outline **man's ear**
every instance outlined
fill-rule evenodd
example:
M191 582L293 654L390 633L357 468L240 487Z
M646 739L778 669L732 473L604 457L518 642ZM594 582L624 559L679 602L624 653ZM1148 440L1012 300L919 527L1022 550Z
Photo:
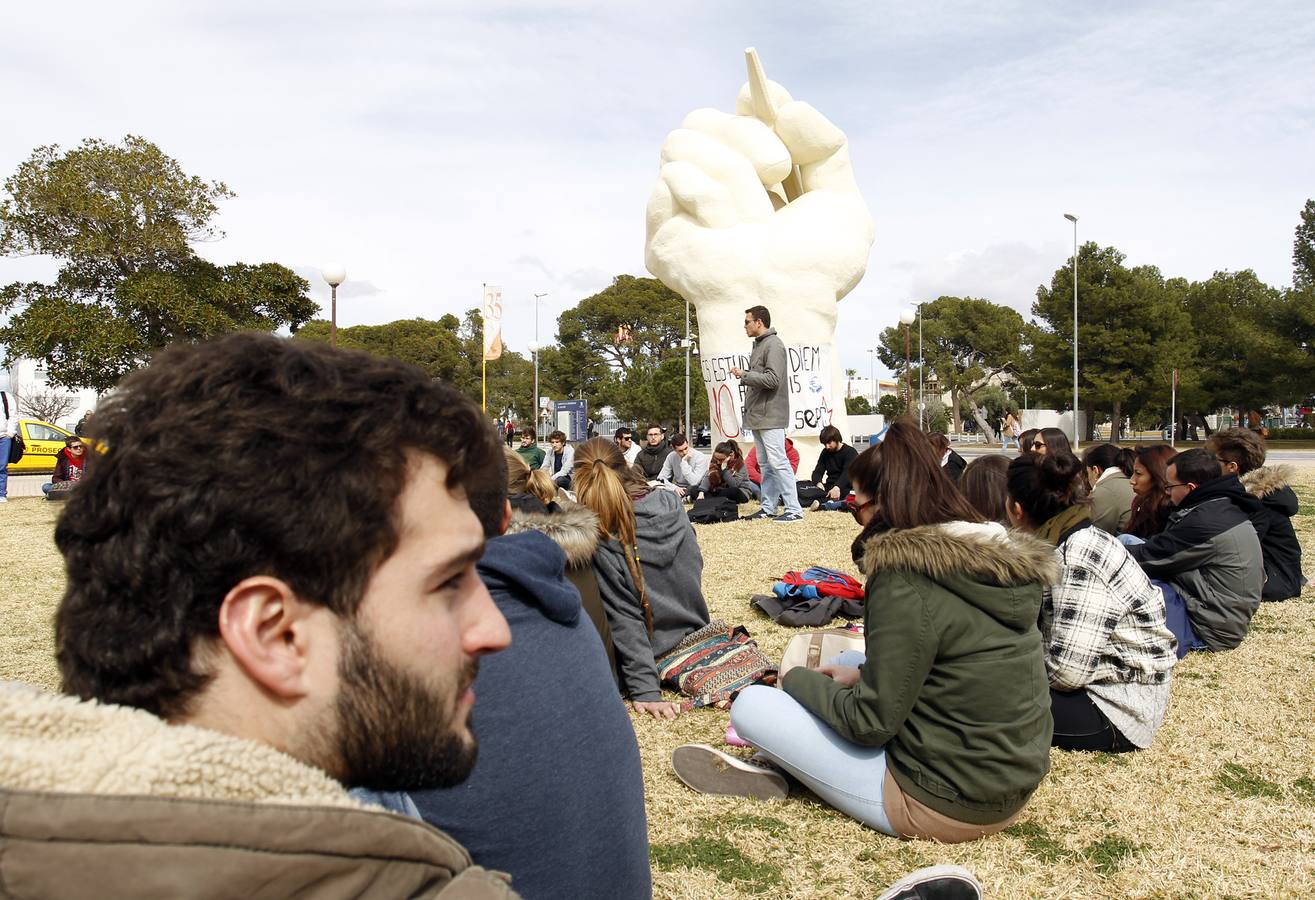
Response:
M224 598L219 615L220 638L229 652L250 679L277 697L293 699L307 695L311 690L308 674L312 627L310 616L322 607L302 600L283 580L268 576L253 576L243 580L233 587Z
M506 534L511 522L513 511L509 500L504 500L504 507L501 524L499 530L499 535Z

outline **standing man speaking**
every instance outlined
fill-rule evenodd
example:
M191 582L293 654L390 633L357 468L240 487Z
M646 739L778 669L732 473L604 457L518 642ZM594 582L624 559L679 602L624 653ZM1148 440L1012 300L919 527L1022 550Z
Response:
M733 367L730 372L745 386L743 427L752 430L762 473L762 509L748 519L772 519L777 522L797 522L803 519L793 475L785 451L785 433L790 413L787 379L787 354L782 341L770 326L771 318L769 310L760 304L745 311L745 331L754 341L747 372ZM784 513L776 515L778 502L784 506Z

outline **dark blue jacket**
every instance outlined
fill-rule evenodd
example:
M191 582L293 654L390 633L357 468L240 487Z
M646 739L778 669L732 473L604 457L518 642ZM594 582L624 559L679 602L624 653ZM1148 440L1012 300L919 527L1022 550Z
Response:
M633 728L618 692L597 630L582 613L579 592L564 576L565 554L554 541L539 532L528 532L491 539L477 570L509 624L513 643L505 652L481 658L472 721L479 743L478 761L470 779L455 788L411 793L422 817L459 841L480 866L511 873L515 890L526 898L645 898L652 896L641 762Z

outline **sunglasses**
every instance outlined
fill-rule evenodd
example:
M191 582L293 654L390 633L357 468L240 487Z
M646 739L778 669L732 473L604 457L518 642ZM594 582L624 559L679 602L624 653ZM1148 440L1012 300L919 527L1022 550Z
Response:
M871 499L861 504L857 504L851 499L846 501L844 508L847 511L857 520L861 513L870 506L874 505L875 501Z
M1033 449L1040 448L1045 448L1047 445L1043 441L1037 440L1032 443L1031 446Z
M85 446L81 444L68 445L70 450L84 450Z

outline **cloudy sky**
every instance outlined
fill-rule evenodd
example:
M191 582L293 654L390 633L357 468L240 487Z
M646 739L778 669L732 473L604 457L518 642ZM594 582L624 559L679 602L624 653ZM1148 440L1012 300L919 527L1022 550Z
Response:
M734 0L653 4L516 0L466 2L86 2L9 4L0 64L0 176L6 177L39 145L139 134L155 142L192 174L225 181L238 195L220 209L225 238L198 249L216 262L280 262L310 278L317 298L328 301L317 267L331 259L345 263L351 279L338 294L341 325L459 312L478 304L481 282L503 286L508 343L521 351L534 332L533 293L545 291L540 328L551 335L556 315L622 273L643 274L643 214L663 138L692 108L730 108L744 76L743 48L756 45L770 77L825 113L848 133L859 181L879 228L867 276L842 305L839 344L844 363L868 374L867 348L907 303L945 293L981 296L1025 310L1072 247L1066 211L1080 215L1079 239L1118 246L1132 262L1198 280L1217 270L1253 269L1271 285L1289 284L1292 235L1302 203L1315 194L1315 19L1306 0L1071 4L864 0L813 4ZM49 259L0 259L0 284L53 273Z

